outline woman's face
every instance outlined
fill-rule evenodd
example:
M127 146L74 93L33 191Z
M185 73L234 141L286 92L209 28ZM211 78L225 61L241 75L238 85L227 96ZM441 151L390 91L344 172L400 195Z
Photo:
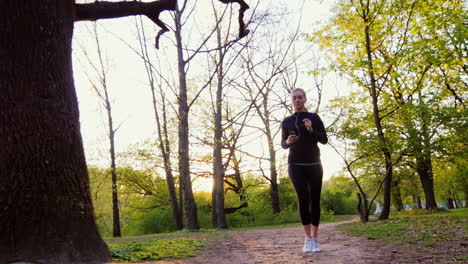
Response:
M294 90L291 94L291 98L293 106L295 110L301 110L303 109L306 102L306 98L303 92L299 90L295 91Z

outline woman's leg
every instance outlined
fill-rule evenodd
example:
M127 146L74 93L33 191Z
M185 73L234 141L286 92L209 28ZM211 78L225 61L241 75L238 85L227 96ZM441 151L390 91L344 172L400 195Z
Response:
M306 231L311 229L308 227L311 223L311 217L310 206L311 208L310 199L310 195L305 173L304 166L289 164L289 176L297 195L299 206L299 212L301 221L304 226L305 233L310 235L310 231Z
M311 237L313 238L317 238L318 236L318 226L319 225L315 226L311 224L310 226L311 228Z
M321 164L316 166L311 166L307 168L307 178L308 182L307 183L310 187L309 197L310 201L310 209L312 229L312 236L317 238L317 232L320 220L320 200L322 183L323 171Z
M311 238L315 237L313 236L312 227L314 227L310 224L306 225L303 225L304 230L305 234L305 238Z

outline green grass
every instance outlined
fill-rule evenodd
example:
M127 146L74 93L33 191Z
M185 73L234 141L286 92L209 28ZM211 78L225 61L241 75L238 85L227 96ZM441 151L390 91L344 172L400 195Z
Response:
M359 222L355 223L340 225L338 228L345 231L351 235L356 236L363 236L371 240L378 240L384 242L400 243L403 244L407 243L425 247L431 247L435 246L437 242L444 241L456 241L468 235L468 226L467 222L468 216L468 209L440 210L431 211L423 210L410 211L392 216L389 220L379 221L371 221L365 224Z
M158 240L138 241L133 241L121 243L109 243L108 245L111 251L112 258L114 262L135 261L171 259L190 257L196 256L196 250L203 248L203 243L201 240L189 238L175 238L167 240L162 239Z

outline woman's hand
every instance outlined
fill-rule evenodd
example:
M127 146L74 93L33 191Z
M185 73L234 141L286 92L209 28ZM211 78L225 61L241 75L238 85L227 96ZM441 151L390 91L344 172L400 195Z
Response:
M310 119L306 118L303 121L305 126L307 130L307 131L312 132L313 130L312 123Z
M286 144L291 145L295 143L296 141L297 143L298 137L297 135L289 135L286 141Z

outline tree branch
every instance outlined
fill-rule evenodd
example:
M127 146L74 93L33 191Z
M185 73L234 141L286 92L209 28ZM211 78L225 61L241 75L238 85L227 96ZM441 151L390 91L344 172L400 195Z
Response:
M76 8L75 21L89 20L94 21L100 19L106 19L122 17L134 15L145 15L160 27L161 29L156 37L156 48L159 48L159 39L161 35L169 30L165 24L159 18L159 14L163 11L172 11L176 9L176 4L177 0L159 0L161 1L147 2L139 2L135 1L129 2L107 2L105 1L86 4L76 4Z
M250 8L244 0L218 0L221 2L225 4L233 3L237 3L240 5L238 21L239 23L239 39L240 39L248 35L250 31L247 28L246 30L246 26L243 20L244 14L246 10Z

